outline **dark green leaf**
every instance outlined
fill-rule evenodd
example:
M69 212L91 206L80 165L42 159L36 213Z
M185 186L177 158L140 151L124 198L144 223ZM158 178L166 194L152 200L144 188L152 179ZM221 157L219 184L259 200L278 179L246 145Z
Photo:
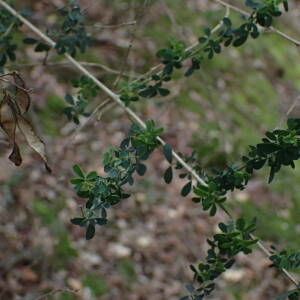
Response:
M95 228L94 224L90 223L87 228L86 233L86 240L89 240L93 238L95 233Z
M274 143L260 143L262 144L258 144L257 147L258 151L259 151L264 154L270 154L274 152L275 152L280 149L280 146Z
M136 167L136 172L137 170L138 175L143 176L146 172L147 168L146 165L142 164L138 164Z
M73 169L74 173L78 175L79 177L84 178L85 178L84 174L81 168L78 164L75 164L73 167Z
M210 214L209 212L210 216L215 216L215 215L217 211L217 206L214 204L213 204L210 210Z
M92 171L88 173L86 177L87 180L91 180L95 179L99 176L97 172L96 171Z
M81 183L84 182L84 179L80 178L72 178L70 181L71 183L76 185Z
M238 47L242 45L247 41L248 35L246 35L246 34L238 38L233 42L233 46L236 47Z
M107 223L107 219L105 218L96 218L97 224L100 225L106 225Z
M172 166L168 167L170 168L167 168L164 174L164 179L167 184L171 183L171 182L173 178L173 173Z
M219 223L218 226L222 232L227 232L227 226L223 223Z
M295 293L296 292L298 291L296 289L292 289L294 290L291 290L282 294L281 294L278 296L277 296L275 300L284 300L289 296Z
M28 44L32 44L30 45L35 44L37 43L37 40L33 38L24 38L23 41L23 43Z
M73 218L72 220L71 218L71 223L75 225L79 225L79 226L84 224L85 218Z
M243 230L246 224L245 220L243 218L239 218L236 222L236 228L241 231Z
M233 259L229 260L229 261L225 263L224 267L227 269L231 268L235 262L235 259Z
M172 154L172 148L167 144L166 143L163 147L163 152L166 159L171 165L173 157Z
M186 290L190 293L193 293L195 291L195 287L192 285L187 285L185 286Z
M73 98L70 94L66 94L65 97L66 102L72 105L74 105L75 104Z
M35 48L35 50L34 48L35 52L39 52L48 51L52 48L48 45L43 43L39 43Z
M184 197L188 195L190 192L192 188L192 181L189 182L183 187L181 191L181 195Z
M159 88L158 91L161 96L166 96L170 94L170 90L163 88Z
M288 128L292 130L295 129L299 130L300 128L300 118L289 118L287 122Z

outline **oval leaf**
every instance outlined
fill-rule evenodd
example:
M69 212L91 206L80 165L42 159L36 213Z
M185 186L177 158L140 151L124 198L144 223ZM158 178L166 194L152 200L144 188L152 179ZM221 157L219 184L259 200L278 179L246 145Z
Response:
M182 188L181 193L181 195L184 197L188 195L190 193L192 186L192 181L190 181Z
M76 164L73 166L73 170L75 174L82 178L83 178L85 177L83 172L81 168L78 164Z
M86 233L86 240L89 240L93 238L95 233L95 227L94 225L90 223L87 228Z
M171 165L172 162L172 148L167 144L166 143L163 147L163 152L166 159Z

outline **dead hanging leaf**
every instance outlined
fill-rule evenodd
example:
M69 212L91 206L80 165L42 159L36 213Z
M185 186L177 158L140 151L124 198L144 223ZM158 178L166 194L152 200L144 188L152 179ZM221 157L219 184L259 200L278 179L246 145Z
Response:
M52 172L47 162L46 151L45 145L44 143L38 136L35 132L32 126L24 117L20 115L18 118L17 123L19 128L25 137L28 144L35 152L37 152L44 161L45 162L45 166L48 172Z
M14 162L16 166L20 166L22 162L22 158L20 154L19 148L15 141L16 126L17 122L16 114L14 111L13 106L11 102L10 96L7 94L5 94L3 100L1 101L0 108L0 125L9 138L13 145L13 150L9 157L10 160Z
M1 127L7 135L10 141L13 145L13 149L11 155L10 153L9 159L14 162L17 166L21 165L22 159L19 148L16 142L16 128L18 127L25 137L28 144L43 160L46 168L48 172L51 172L51 168L49 167L47 158L45 145L36 133L33 127L29 121L25 119L23 115L28 111L30 104L30 97L26 88L25 84L23 80L17 72L2 75L2 79L5 76L12 76L14 81L12 84L15 86L15 93L13 97L4 89L4 96L0 104L0 125Z
M16 91L15 100L20 110L20 113L23 114L28 111L30 104L31 101L28 92L27 92L25 84L23 80L17 72L13 72L13 76L16 88Z

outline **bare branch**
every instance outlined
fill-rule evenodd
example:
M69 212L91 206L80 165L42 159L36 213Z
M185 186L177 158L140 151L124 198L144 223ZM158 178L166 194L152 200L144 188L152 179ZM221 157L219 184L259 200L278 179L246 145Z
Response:
M71 293L76 295L76 292L77 294L79 290L73 290L66 288L59 288L61 289L56 289L49 292L36 298L35 300L39 300L46 299L46 297L52 296L59 293Z

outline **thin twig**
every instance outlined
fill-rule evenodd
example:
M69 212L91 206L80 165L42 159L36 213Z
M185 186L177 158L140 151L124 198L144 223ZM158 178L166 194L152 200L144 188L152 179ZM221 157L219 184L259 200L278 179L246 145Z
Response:
M153 67L146 73L141 77L147 77L153 74L158 72L163 68L164 64L161 63ZM199 42L197 41L192 44L184 50L185 53L191 51L199 45ZM212 34L219 30L220 28L223 24L223 20L222 20L211 30L211 34ZM228 17L230 12L230 8L228 7L226 7L226 10L225 17ZM160 74L159 72L158 75Z
M299 102L300 100L300 96L299 94L290 106L285 114L280 120L277 127L275 128L278 129L292 112Z
M41 300L46 298L47 297L52 296L58 293L71 293L76 295L76 292L77 294L79 290L73 290L66 288L59 288L61 289L56 289L49 292L36 298L35 300Z
M92 119L97 112L101 113L102 112L103 114L103 111L107 106L110 103L111 99L109 98L108 100L104 100L103 102L96 106L87 120L80 125L81 126L76 127L76 129L72 134L71 136L67 138L65 142L62 146L61 152L65 152L64 151L68 146L72 145L73 142L76 137L81 130L88 125L88 124Z
M100 24L96 24L89 26L86 27L98 28L111 29L118 28L126 26L129 26L136 25L137 22L135 21L131 21L127 22L118 24L106 25Z
M113 69L103 64L99 63L83 62L79 62L81 65L89 67L101 68L102 69L109 73L113 74L120 75L128 77L138 77L138 75L136 74L130 74L126 72L124 72L121 74L121 72L118 70ZM68 61L62 61L60 62L47 62L44 65L45 67L48 66L52 67L53 66L74 66ZM43 64L39 63L31 63L27 64L20 64L12 65L18 68L23 68L32 67L40 65L43 65Z
M161 4L163 8L163 9L170 20L178 35L184 40L186 40L186 36L181 29L181 28L178 23L176 19L176 18L173 13L168 6L165 0L160 0Z
M260 249L266 254L266 256L270 257L272 254L262 243L261 241L257 239L254 235L250 234L251 239L256 240L257 240L257 244ZM299 283L298 282L287 270L283 268L282 271L286 276L291 281L295 284L297 288L299 287Z
M129 45L127 49L127 51L125 55L122 63L121 68L119 75L116 79L114 83L114 86L118 86L117 85L120 80L122 75L125 70L125 69L130 52L133 46L133 45L135 38L135 34L138 26L137 26L141 20L143 16L144 12L145 9L148 4L148 0L144 0L144 2L141 8L136 10L136 21L135 26L131 34Z

